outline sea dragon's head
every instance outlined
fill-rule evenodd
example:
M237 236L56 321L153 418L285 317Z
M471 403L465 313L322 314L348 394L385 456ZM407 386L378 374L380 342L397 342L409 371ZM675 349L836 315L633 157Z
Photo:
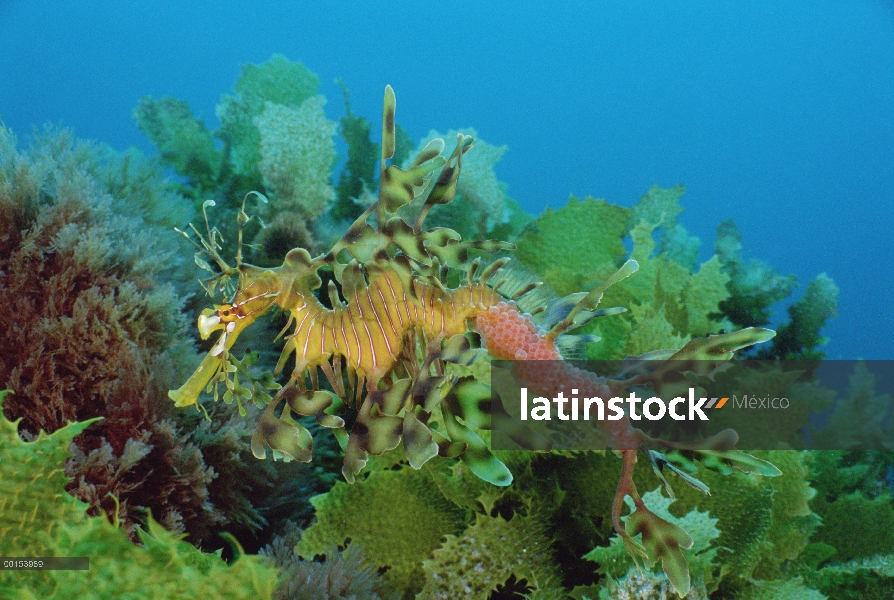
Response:
M222 329L224 333L221 343L232 344L223 340L227 335L243 329L273 306L279 291L276 280L270 271L249 265L243 263L240 267L240 287L231 302L221 304L212 309L203 311L198 320L198 328L202 339L206 339L215 331ZM219 355L220 351L212 350L212 352Z
M193 374L185 384L176 390L169 391L168 395L180 407L196 404L200 394L207 385L225 381L230 384L226 374L234 371L229 352L241 332L273 306L280 291L275 274L269 270L244 263L242 259L243 228L251 219L245 211L245 203L252 196L264 204L268 200L259 192L252 192L246 195L237 216L238 241L234 267L229 265L221 256L223 237L217 228L211 228L206 210L216 204L213 200L206 200L202 206L206 229L205 236L191 222L189 227L197 239L193 238L188 232L174 228L198 249L194 257L197 265L212 275L201 283L211 297L219 290L230 297L229 301L203 311L198 318L198 329L202 340L208 339L215 331L221 330L220 337ZM238 277L238 285L233 292L232 281ZM216 264L217 268L212 267L207 259Z
M204 310L198 317L198 330L202 339L207 339L216 332L221 331L220 336L191 377L179 389L169 391L168 396L180 407L195 404L199 395L214 377L228 368L229 352L241 333L275 304L278 293L276 279L269 270L245 264L239 266L240 286L231 301Z

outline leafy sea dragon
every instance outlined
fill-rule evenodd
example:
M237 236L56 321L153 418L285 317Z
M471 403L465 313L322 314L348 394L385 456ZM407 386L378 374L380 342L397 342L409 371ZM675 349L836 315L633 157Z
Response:
M238 247L233 267L219 256L221 233L207 225L204 237L191 225L198 241L181 231L199 250L195 261L213 275L204 285L210 294L221 288L230 300L200 314L197 327L203 340L217 332L218 339L187 383L168 394L179 408L195 404L204 390L227 402L251 400L263 410L250 444L255 455L264 459L268 445L276 457L310 462L314 439L294 416L313 416L322 427L332 429L345 451L342 473L352 483L369 458L402 445L410 465L417 469L434 456L460 457L476 475L496 485L509 485L513 475L491 452L477 431L491 429L490 387L472 378L448 374L444 363L469 364L486 352L496 359L520 360L515 377L533 390L548 395L562 386L605 398L619 396L627 386L649 384L656 388L673 383L672 369L660 367L612 380L566 365L545 379L536 362L561 360L559 336L596 316L617 313L618 309L596 310L607 288L637 271L636 261L629 261L593 291L559 300L540 327L515 304L538 284L523 285L508 299L498 291L507 279L497 276L509 259L498 259L482 269L479 259L469 262L470 251L482 254L515 249L511 244L494 240L464 241L457 232L444 228L423 229L425 217L433 207L453 201L464 155L475 140L459 133L454 151L445 158L443 140L432 140L405 169L389 162L395 151L395 97L390 85L385 89L379 196L327 253L313 258L303 247L290 250L279 268L261 268L242 261L242 232L249 219L244 205L237 215ZM644 504L632 480L638 450L642 449L669 490L661 470L667 467L704 492L707 488L687 472L693 458L710 456L709 465L726 472L732 467L768 475L779 474L773 466L734 449L735 434L728 431L698 443L674 444L653 439L633 427L626 417L602 424L609 444L622 458L622 474L612 512L613 525L632 555L653 562L659 557L677 591L689 590L688 567L680 549L693 545L685 531L653 514ZM274 373L279 374L294 354L294 366L287 382L281 388L269 373L257 378L249 372L250 354L239 360L230 352L240 333L275 306L289 315L281 334L286 341ZM737 350L772 338L773 331L753 328L691 341L682 350L660 356L670 361L727 360ZM411 227L396 211L422 198L417 218ZM449 271L466 271L465 281L453 289L447 285ZM636 509L623 525L620 514L628 495ZM347 404L357 413L349 430L342 415ZM322 302L322 272L328 272L327 305ZM477 331L484 348L469 346ZM332 391L319 388L321 371ZM218 265L216 270L201 257L206 256Z

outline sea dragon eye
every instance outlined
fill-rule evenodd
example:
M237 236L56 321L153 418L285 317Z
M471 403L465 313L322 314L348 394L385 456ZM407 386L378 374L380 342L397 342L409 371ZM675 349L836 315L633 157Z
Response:
M218 315L221 321L226 323L234 321L241 316L241 311L239 306L224 304L218 310Z

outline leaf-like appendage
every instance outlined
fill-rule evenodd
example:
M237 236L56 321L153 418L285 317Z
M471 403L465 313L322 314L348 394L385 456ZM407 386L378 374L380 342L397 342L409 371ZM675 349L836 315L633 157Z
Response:
M746 473L753 473L768 477L774 477L783 474L778 468L769 462L737 450L706 450L700 451L696 450L699 462L706 467L725 475L732 473L735 468Z
M492 454L487 444L475 431L458 421L454 410L459 410L457 400L451 398L449 394L441 404L445 427L452 441L466 444L466 450L460 457L463 461L478 477L498 486L508 486L512 481L513 477L506 465Z
M627 260L621 268L601 282L598 286L585 295L569 312L565 319L553 327L548 334L549 339L554 339L563 332L576 325L576 317L579 312L595 310L599 305L606 291L612 286L628 277L637 271L640 268L636 260Z
M264 448L266 443L274 452L274 459L282 455L289 459L304 462L310 462L312 458L313 446L313 439L309 431L290 417L288 408L284 408L280 418L275 417L272 410L279 402L269 404L264 411L252 436L251 447L254 456L260 459L264 459L266 455Z
M288 405L296 414L304 416L314 416L321 426L332 429L344 426L344 420L333 414L328 414L335 403L335 397L331 392L323 390L313 391L307 391L299 393L285 395Z
M353 483L357 474L361 471L366 464L370 454L377 456L389 450L393 450L401 441L403 419L399 417L380 414L373 415L374 397L371 393L364 401L350 433L342 469L342 474L349 483Z
M467 426L476 429L490 429L491 425L490 412L490 406L492 399L492 389L487 385L478 381L471 376L466 376L459 379L452 387L445 398L445 402L449 404L452 413L463 419Z
M450 337L444 344L440 357L443 361L457 365L465 366L469 366L480 360L486 361L485 357L487 354L486 350L481 348L472 348L466 336L462 334L457 334Z
M693 545L693 539L681 528L659 517L641 505L634 513L628 517L626 524L626 532L631 536L642 534L642 542L640 547L645 553L650 564L660 559L662 567L673 587L680 596L685 596L690 588L690 577L688 563L681 549L690 549Z
M410 464L414 469L418 469L430 459L438 455L440 446L434 441L431 431L426 424L419 420L417 412L421 412L421 408L417 406L417 411L408 410L404 417L402 433L402 440L405 454Z
M715 370L733 357L736 351L770 340L775 336L775 332L769 329L751 327L739 331L693 339L665 359L666 352L662 350L656 358L648 354L635 359L642 363L639 368L640 374L623 382L623 387L648 383L652 385L658 395L671 397L685 394L693 384L687 376L690 373L700 376L710 377ZM626 370L630 375L630 368L637 369L636 365L628 364ZM653 360L664 360L653 369Z
M391 242L395 244L402 252L414 261L420 264L427 266L431 265L431 259L425 247L423 236L419 235L405 222L399 217L392 217L385 225L382 230L382 233L388 236Z
M396 98L393 89L390 85L386 85L384 93L382 128L382 169L384 170L385 161L393 157L396 149L395 124Z
M682 470L693 475L697 471L696 460L708 468L724 475L732 473L734 468L746 473L752 473L770 477L781 475L781 471L769 462L735 449L739 437L733 429L726 429L703 440L688 442L658 442L664 446L671 449L666 454L650 450L650 457L658 460L658 466L669 466L680 475Z
M419 165L413 166L405 171L393 164L387 167L383 172L380 179L380 187L379 202L386 213L393 214L401 207L413 201L415 197L414 188L418 188L424 185L426 180L433 172L442 167L446 163L446 159L440 155L427 160Z
M681 349L671 356L670 360L682 361L687 360L702 360L706 361L729 360L736 351L761 343L768 341L776 335L775 331L757 327L750 327L738 331L722 334L711 335L704 338L693 339Z

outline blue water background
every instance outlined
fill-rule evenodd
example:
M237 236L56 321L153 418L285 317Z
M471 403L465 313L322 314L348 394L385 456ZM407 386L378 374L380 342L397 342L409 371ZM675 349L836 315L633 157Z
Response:
M652 185L687 184L682 223L703 241L703 259L710 255L717 223L732 217L742 231L746 258L759 258L799 278L798 296L817 273L827 272L840 286L840 315L824 332L834 340L826 349L831 358L894 358L894 244L894 3L880 0L751 2L718 0L581 2L241 2L0 0L0 118L25 140L34 126L53 121L73 128L78 136L103 141L117 148L154 150L132 121L131 112L142 95L184 98L212 129L219 125L213 110L221 95L232 90L242 64L263 62L279 52L320 74L330 120L344 115L338 76L350 87L353 111L377 122L384 84L391 83L398 95L398 121L417 139L434 130L474 126L485 141L510 147L496 171L511 195L530 213L564 205L569 195L602 197L627 206L633 203Z

